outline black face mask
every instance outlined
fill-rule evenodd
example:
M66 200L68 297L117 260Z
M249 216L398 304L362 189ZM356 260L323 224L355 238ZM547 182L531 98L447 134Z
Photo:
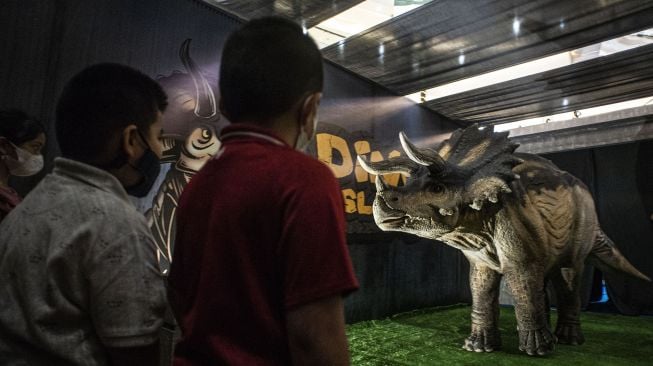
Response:
M141 198L146 196L150 191L160 172L160 162L158 156L152 152L152 150L148 148L135 166L130 165L142 175L142 178L140 182L131 186L125 187L126 192L130 195Z
M134 185L125 188L126 192L130 195L141 198L146 196L150 191L160 172L160 161L157 155L152 150L139 130L138 133L147 148L143 155L135 165L129 164L130 166L141 174L142 178L140 182Z
M105 170L118 169L127 164L133 169L140 173L142 178L137 184L127 187L123 186L128 194L139 198L144 197L149 193L160 172L160 161L157 155L152 150L140 131L137 131L140 137L147 148L143 155L135 165L130 164L124 151L119 150L118 154L113 160L106 164L96 165L97 167Z

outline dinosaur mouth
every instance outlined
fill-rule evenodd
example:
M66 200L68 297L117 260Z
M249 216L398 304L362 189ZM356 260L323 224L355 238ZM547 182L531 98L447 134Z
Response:
M395 209L388 205L388 204L384 198L380 196L377 196L374 209L375 220L378 225L386 227L398 227L404 224L408 218L405 211Z
M409 217L407 216L402 216L400 217L395 217L385 218L381 220L381 224L387 225L398 224L405 222L405 220Z

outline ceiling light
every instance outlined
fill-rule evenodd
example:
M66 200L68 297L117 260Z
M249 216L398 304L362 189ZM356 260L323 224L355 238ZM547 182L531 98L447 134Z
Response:
M426 101L432 100L467 91L531 75L568 65L572 62L567 53L547 57L545 58L483 74L443 85L426 90ZM419 104L419 92L411 94L405 96Z
M520 31L521 22L518 18L514 18L512 25L513 32L515 36L519 35Z
M316 25L308 30L308 34L314 39L320 48L324 48L333 44L341 40L364 31L406 12L411 11L431 1L425 0L420 3L416 4L384 0L367 0ZM401 5L395 5L396 2Z

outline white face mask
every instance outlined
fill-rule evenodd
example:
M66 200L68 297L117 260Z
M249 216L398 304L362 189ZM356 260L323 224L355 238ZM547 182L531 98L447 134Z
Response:
M315 136L317 127L318 119L317 113L316 113L313 120L313 125L312 134L310 137L304 129L300 127L300 132L295 145L295 149L301 151L305 151L313 137Z
M44 163L43 156L33 154L12 144L16 150L17 159L7 155L3 156L3 159L6 165L9 169L9 174L16 176L29 176L37 174L43 167Z

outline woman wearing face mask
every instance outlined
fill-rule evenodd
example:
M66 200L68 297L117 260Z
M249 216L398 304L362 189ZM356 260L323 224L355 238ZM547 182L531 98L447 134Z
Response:
M43 125L20 110L0 110L0 221L22 200L16 191L8 185L9 176L30 176L38 173L43 167L43 158L41 151L46 142L46 138Z

